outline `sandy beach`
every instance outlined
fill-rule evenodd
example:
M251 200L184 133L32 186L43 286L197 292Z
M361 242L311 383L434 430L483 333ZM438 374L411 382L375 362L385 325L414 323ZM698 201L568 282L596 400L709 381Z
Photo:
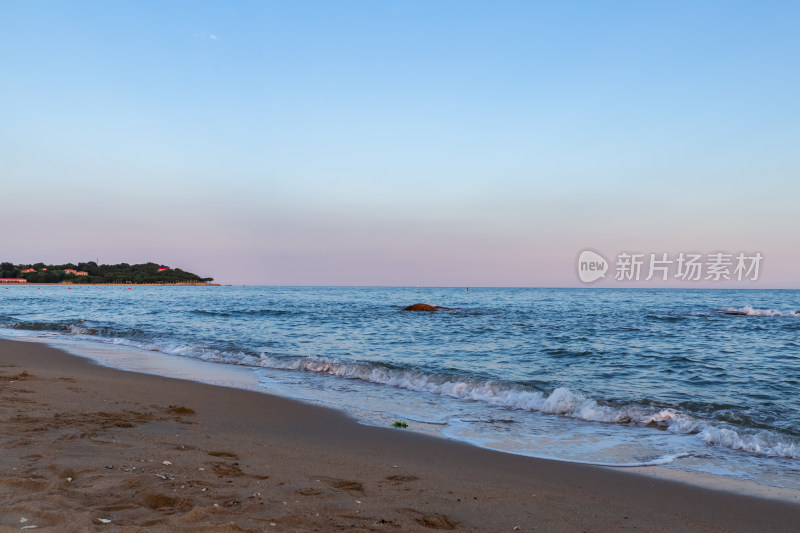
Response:
M337 412L273 396L100 367L87 360L35 343L0 340L0 531L17 531L27 526L54 531L480 531L795 531L800 520L800 505L705 489L618 470L507 455L399 429L366 427Z

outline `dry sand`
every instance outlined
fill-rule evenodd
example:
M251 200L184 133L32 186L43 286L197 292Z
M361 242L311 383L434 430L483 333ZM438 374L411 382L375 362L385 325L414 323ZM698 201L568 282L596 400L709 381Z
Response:
M110 369L40 344L0 340L0 531L18 531L26 525L53 531L492 531L725 531L799 531L800 505L709 490L611 469L533 459L489 451L400 429L365 427L337 412L268 395Z

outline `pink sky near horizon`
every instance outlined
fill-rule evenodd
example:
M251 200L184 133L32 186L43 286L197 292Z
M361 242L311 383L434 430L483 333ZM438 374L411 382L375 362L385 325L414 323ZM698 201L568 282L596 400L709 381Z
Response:
M678 232L659 230L660 223L623 224L617 219L593 224L594 216L557 219L553 212L528 217L523 225L514 214L505 221L487 219L474 226L475 217L457 222L451 219L387 221L331 214L312 219L313 214L262 217L227 214L234 222L222 225L217 217L176 219L166 218L135 219L135 215L90 231L80 229L92 226L91 216L73 218L69 224L47 223L44 231L32 225L23 225L13 233L14 248L7 246L8 234L0 238L3 250L14 250L2 259L16 263L84 261L98 259L103 263L152 261L183 268L222 283L272 285L509 286L548 287L583 286L576 274L577 253L586 248L597 249L612 262L618 252L664 253L727 251L731 253L760 251L764 256L759 281L726 284L709 282L614 282L613 273L591 286L664 287L800 288L796 265L800 264L800 248L785 245L784 232L724 233L719 227Z
M800 37L794 24L800 11L796 4L645 4L616 8L598 4L447 2L262 3L200 4L194 8L146 1L132 3L100 3L88 10L46 0L47 10L22 1L0 4L0 26L10 45L1 54L5 84L0 85L0 259L17 263L87 261L170 264L225 283L280 285L580 286L575 263L580 250L593 247L612 259L618 252L762 252L764 260L761 280L731 287L800 288L800 237L795 229L800 193ZM722 287L712 283L671 283L677 287ZM618 286L611 278L592 286Z

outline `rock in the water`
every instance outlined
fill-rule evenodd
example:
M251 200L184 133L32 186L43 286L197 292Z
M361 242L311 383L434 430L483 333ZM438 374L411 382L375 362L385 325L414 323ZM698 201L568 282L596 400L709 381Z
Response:
M440 307L422 303L417 303L407 307L402 310L407 311L413 311L432 312L437 311Z

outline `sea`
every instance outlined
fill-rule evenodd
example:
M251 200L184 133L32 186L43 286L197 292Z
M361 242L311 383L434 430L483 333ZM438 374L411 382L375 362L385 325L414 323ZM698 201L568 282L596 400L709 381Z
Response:
M660 471L755 484L800 494L800 290L778 290L474 288L187 286L0 286L0 338L44 342L113 367L260 391L342 410L366 424L426 433L508 453L619 468L658 467ZM436 312L403 311L414 302L443 306Z

